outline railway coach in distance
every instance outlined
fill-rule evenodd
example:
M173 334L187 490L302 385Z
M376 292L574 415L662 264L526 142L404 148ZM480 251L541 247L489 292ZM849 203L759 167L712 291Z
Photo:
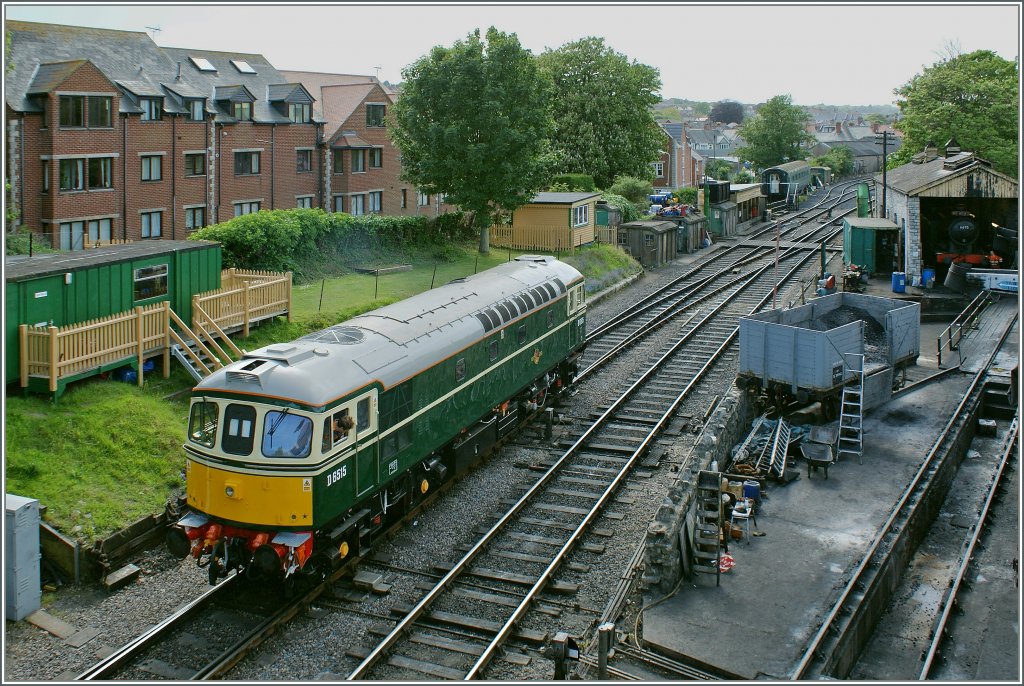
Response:
M489 451L505 435L574 381L585 338L584 280L576 269L549 256L521 256L515 260L286 343L263 347L209 376L192 390L186 450L187 512L168 535L168 548L180 558L191 553L208 570L211 583L235 568L257 578L322 578L348 555L357 554L374 536Z
M795 202L796 197L805 192L811 185L811 173L809 164L805 161L799 160L768 168L761 172L761 190L769 202L785 200L789 203Z

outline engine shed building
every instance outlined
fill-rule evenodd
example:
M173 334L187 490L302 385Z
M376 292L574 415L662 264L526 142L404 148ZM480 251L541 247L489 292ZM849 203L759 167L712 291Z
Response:
M924 268L935 268L937 282L942 282L952 260L962 260L988 268L987 256L992 252L997 227L1018 228L1018 181L991 168L991 164L970 152L962 152L954 139L947 143L944 156L939 156L936 146L930 145L909 163L886 173L884 218L892 221L898 228L897 262L909 281L919 282ZM881 198L876 192L876 214L882 214ZM882 174L874 176L877 189L883 187Z

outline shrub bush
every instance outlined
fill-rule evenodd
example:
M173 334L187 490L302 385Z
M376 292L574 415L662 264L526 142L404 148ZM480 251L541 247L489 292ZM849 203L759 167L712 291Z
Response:
M617 176L614 181L611 187L607 189L610 193L622 196L631 202L645 205L648 204L648 197L653 191L653 186L649 180L626 176Z
M647 205L641 207L636 204L631 202L622 196L609 192L602 194L602 199L610 206L619 210L621 214L621 219L622 223L636 221L642 219L646 214Z
M549 188L554 192L558 192L553 189L557 185L559 189L563 188L567 191L572 192L593 192L596 188L594 180L591 175L579 173L567 173L555 175Z

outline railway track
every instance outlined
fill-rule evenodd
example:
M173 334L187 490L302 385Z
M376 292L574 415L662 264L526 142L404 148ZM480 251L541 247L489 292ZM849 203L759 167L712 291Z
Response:
M80 680L134 679L159 677L179 679L217 678L224 675L258 645L315 601L322 605L330 604L329 584L322 585L298 599L268 603L268 598L239 603L240 594L232 592L227 580L81 675ZM734 259L716 275L723 284L715 284L707 277L692 279L696 285L675 285L675 305L666 305L664 289L661 295L660 311L655 308L646 315L646 326L635 326L632 337L633 342L656 328L651 322L665 322L687 313L683 328L692 331L704 326L714 339L729 341L729 321L733 324L733 336L740 316L752 310L751 302L736 306L728 322L712 322L711 313L726 300L729 284L738 291L754 283L768 269L764 259L773 249L766 246L745 247L741 245L728 249ZM548 532L566 532L570 524L558 517L567 513L578 519L581 515L576 506L585 491L589 500L600 486L590 482L600 480L603 485L611 471L636 460L657 434L656 430L647 432L629 459L622 450L604 451L597 439L589 460L582 460L562 477L553 499L523 520L543 534L521 534L511 552L528 547L533 550L557 547ZM526 575L500 572L488 579L486 574L475 576L492 585L486 586L460 578L456 583L443 586L461 589L461 599L468 597L485 605L516 608L512 618L495 627L494 640L479 652L481 666L487 664L497 651L498 644L514 645L525 651L539 649L539 636L528 631L516 633L513 627L528 607L535 604L541 588L559 588L558 584L548 583L578 538L578 534L563 544L564 551L547 563L547 571L531 586L525 582ZM636 441L652 424L651 418L658 414L651 409L665 402L663 398L655 402L637 401L623 417ZM446 645L465 650L466 633L478 633L478 628L457 628L450 622L441 622L432 620L436 632L450 636ZM689 365L705 361L715 348L705 337L692 342ZM545 566L537 560L545 556L532 552L514 556L494 556L519 567ZM606 502L619 481L614 479L597 498L599 503L584 519L581 529L600 512L600 503ZM788 249L781 265L806 262L813 251ZM742 266L754 265L760 260L761 264L742 276L733 272ZM616 325L631 319L643 307L634 307ZM810 236L828 229L827 225L811 228ZM541 607L558 606L558 601L548 598ZM666 388L655 390L655 395L666 396ZM532 489L519 502L530 501ZM818 212L833 212L835 204ZM691 311L699 306L707 314ZM648 305L659 298L648 296ZM604 328L604 333L614 330L614 326ZM618 434L611 440L618 441L623 434ZM736 288L737 276L742 287Z
M876 586L884 582L884 569L888 563L889 554L902 540L903 533L911 528L916 518L925 516L924 494L940 476L940 467L945 456L952 448L974 415L971 409L979 406L988 367L1014 328L1016 316L1007 326L995 348L978 367L959 405L898 500L873 541L841 590L836 601L827 610L818 630L809 642L789 677L795 679L844 678L851 665L842 648L852 637L856 620L860 618ZM938 645L934 643L928 648L921 674L926 676ZM936 640L941 638L948 611L944 609L933 630Z

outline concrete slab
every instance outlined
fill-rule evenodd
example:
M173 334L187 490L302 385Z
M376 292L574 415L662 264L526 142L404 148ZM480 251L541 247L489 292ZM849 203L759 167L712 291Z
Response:
M674 597L644 612L644 640L657 651L703 663L741 679L787 679L846 581L963 396L970 380L964 375L954 375L891 402L864 417L864 464L846 457L830 469L829 480L800 478L784 486L769 486L757 519L765 536L729 546L736 566L722 577L719 588L710 574L685 584Z

